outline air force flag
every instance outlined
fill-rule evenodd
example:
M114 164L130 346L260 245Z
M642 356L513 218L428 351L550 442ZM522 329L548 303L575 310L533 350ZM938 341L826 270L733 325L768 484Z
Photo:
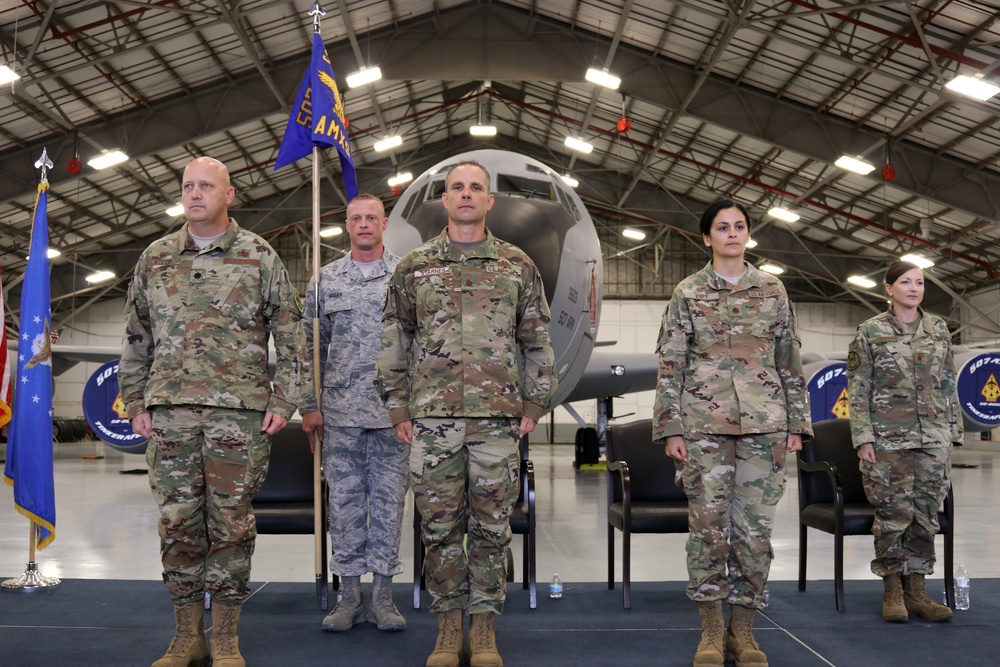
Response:
M48 249L47 208L48 182L40 184L33 220L29 259L26 269L21 296L15 397L9 431L4 480L14 488L15 509L37 526L37 546L41 550L55 538L55 507L53 453L53 388L50 333L50 287Z
M318 33L314 33L310 65L304 76L292 108L275 164L275 170L311 154L314 145L322 147L337 146L348 200L357 196L358 191L350 144L345 121L343 106L330 61L321 37Z

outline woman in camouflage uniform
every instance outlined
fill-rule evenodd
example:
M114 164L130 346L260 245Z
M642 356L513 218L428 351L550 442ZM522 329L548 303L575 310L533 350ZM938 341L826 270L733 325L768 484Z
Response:
M874 526L875 556L870 569L884 581L883 621L906 622L910 612L933 622L952 619L952 609L931 600L925 593L925 576L932 573L935 560L934 537L938 529L938 515L948 491L951 442L960 442L963 434L957 418L957 381L950 335L944 320L920 309L924 293L923 270L910 262L895 261L885 273L885 289L891 304L887 311L861 324L850 347L847 368L852 438L858 454L868 500L876 507Z
M701 218L700 231L714 258L704 268L679 283L666 310L658 342L659 374L654 409L654 439L664 444L666 453L678 462L678 477L689 500L689 538L687 546L688 597L696 602L704 631L693 662L700 667L722 666L727 655L740 667L766 667L767 660L751 633L754 613L766 605L766 583L773 554L770 541L776 505L785 491L785 453L801 450L802 436L811 434L811 421L793 310L782 282L743 260L752 222L746 208L731 201L719 201L708 208ZM729 628L724 627L723 602L731 605Z

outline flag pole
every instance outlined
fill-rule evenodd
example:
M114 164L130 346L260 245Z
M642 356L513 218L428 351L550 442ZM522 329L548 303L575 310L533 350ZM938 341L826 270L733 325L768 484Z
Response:
M36 523L29 518L29 555L25 571L18 577L5 580L0 583L0 589L7 591L24 591L28 592L43 588L53 587L61 583L59 578L44 576L38 569L35 556L38 527ZM43 148L43 153L35 164L36 168L41 168L40 188L48 183L46 171L54 166L47 154L47 150Z
M314 390L317 404L322 412L322 370L320 366L320 324L318 311L320 284L320 159L319 146L313 143L312 150L312 285L314 292L312 330L312 362ZM314 567L318 601L324 612L328 607L328 591L326 570L324 566L323 534L327 529L322 520L324 515L322 503L327 502L322 493L322 461L321 457L322 441L313 434L313 465L314 469L313 484L314 506ZM308 14L313 17L314 34L320 34L320 19L326 13L317 0Z

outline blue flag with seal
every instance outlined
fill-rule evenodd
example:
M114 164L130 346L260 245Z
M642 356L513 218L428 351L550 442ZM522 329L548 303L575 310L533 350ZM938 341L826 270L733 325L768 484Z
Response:
M43 182L39 187L34 213L29 256L21 293L16 384L12 416L9 428L4 481L13 487L15 509L37 526L36 546L43 550L55 537L55 505L53 455L53 383L51 354L50 293L47 216L48 182Z
M335 146L338 152L348 198L352 199L358 195L357 182L341 97L334 76L333 69L321 37L318 33L314 33L311 60L294 101L275 163L275 170L311 154L314 145L325 147Z

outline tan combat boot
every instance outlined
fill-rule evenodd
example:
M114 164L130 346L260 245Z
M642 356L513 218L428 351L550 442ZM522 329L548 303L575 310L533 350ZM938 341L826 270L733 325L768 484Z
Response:
M458 667L463 661L463 646L464 642L463 619L463 609L450 609L444 612L438 613L439 630L434 650L426 661L426 667Z
M367 607L366 618L369 623L375 623L379 630L388 631L403 631L406 627L406 620L393 603L391 586L392 576L385 576L375 573L374 578L374 585L372 593L372 599Z
M904 596L900 576L898 573L888 575L883 577L884 589L882 612L882 619L887 622L902 623L908 622L908 611L904 601Z
M470 615L470 623L469 640L471 651L470 667L503 667L503 661L497 650L495 633L493 625L495 612L486 612L486 613Z
M340 581L340 599L334 609L322 620L322 630L332 632L340 632L350 630L354 624L365 621L365 610L363 594L361 588L360 576L341 576Z
M164 656L152 664L152 667L202 667L208 664L209 649L204 634L204 604L200 602L181 605L174 604L174 612L176 624L176 632Z
M212 614L213 624L211 642L212 663L213 667L246 667L246 663L240 653L238 644L237 629L241 611L241 604L226 604L215 600L213 604Z
M723 609L723 604L721 600L696 603L701 618L702 634L694 659L694 667L723 667L725 651L725 637Z
M752 632L752 626L755 610L749 607L732 604L730 622L727 630L726 645L729 659L735 661L737 667L768 667L766 655L760 650Z
M945 621L953 618L953 612L950 607L935 602L928 597L925 590L925 578L923 574L910 574L903 576L903 596L906 610L928 621Z

